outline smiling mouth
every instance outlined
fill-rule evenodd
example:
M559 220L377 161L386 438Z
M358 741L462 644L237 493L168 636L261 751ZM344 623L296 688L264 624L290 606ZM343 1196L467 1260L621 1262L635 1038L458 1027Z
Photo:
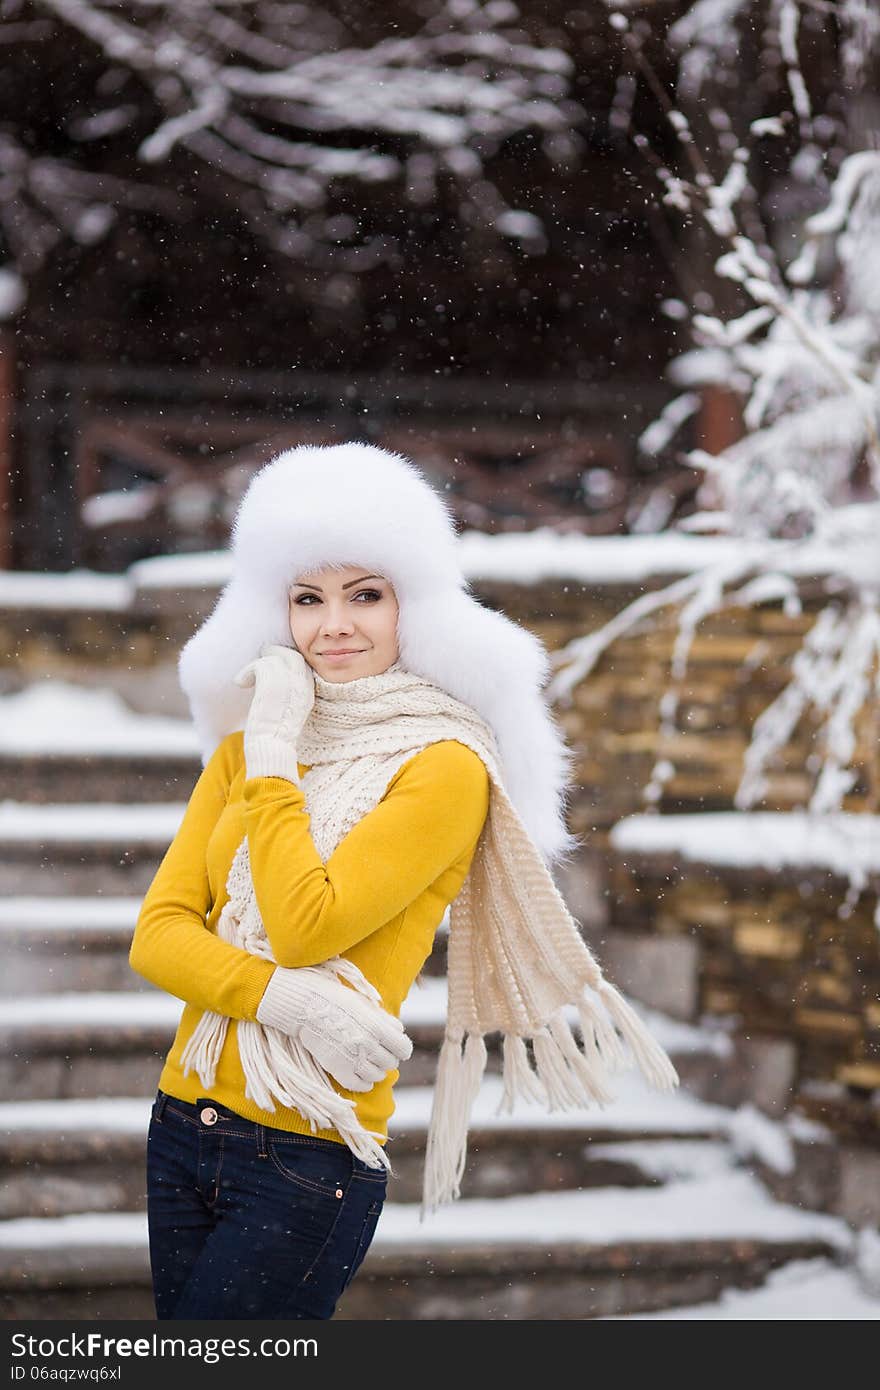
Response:
M342 649L338 650L327 650L319 654L324 656L345 655L360 654L364 649Z

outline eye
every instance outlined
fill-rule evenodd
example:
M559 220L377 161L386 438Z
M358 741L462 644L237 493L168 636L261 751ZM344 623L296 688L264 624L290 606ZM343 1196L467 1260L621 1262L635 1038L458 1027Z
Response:
M360 598L367 598L371 601L379 601L383 596L382 592L374 589L366 589L357 592L353 597ZM298 606L304 606L307 600L312 600L319 601L318 596L311 593L305 593L292 600Z

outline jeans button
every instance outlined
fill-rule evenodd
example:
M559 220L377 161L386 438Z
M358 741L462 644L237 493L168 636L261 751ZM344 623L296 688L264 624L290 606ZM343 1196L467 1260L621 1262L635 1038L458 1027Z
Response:
M204 1107L200 1113L200 1118L203 1123L207 1125L214 1125L217 1121L219 1117L217 1111L211 1107Z

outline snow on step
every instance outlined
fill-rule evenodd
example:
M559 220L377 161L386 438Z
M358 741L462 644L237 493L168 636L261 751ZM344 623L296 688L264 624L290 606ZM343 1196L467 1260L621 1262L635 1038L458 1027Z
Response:
M552 1243L614 1244L624 1241L676 1241L734 1238L763 1240L824 1239L844 1253L852 1248L853 1233L842 1219L822 1213L804 1211L775 1201L755 1178L746 1171L734 1170L691 1181L676 1181L659 1188L602 1188L461 1201L444 1208L421 1224L417 1205L386 1204L380 1225L384 1244L412 1243L432 1245Z
M157 990L147 990L136 995L114 991L71 991L48 995L34 995L3 1001L0 1024L20 1026L62 1024L113 1026L119 1023L143 1023L151 1026L176 1025L183 1007L181 1000ZM669 1051L711 1051L722 1057L730 1053L730 1037L723 1031L679 1022L633 1001L633 1005L646 1022L659 1042ZM404 1026L441 1026L445 1023L447 1007L447 982L444 976L425 976L411 990L400 1011ZM569 1008L568 1013L573 1023L577 1021L576 1011Z
M503 1092L501 1077L489 1074L485 1076L471 1113L471 1127L539 1129L580 1129L586 1134L595 1129L646 1132L703 1132L709 1128L725 1133L731 1116L730 1109L702 1101L679 1088L671 1092L660 1092L648 1085L638 1072L630 1071L615 1076L616 1098L609 1107L549 1112L539 1105L520 1101L511 1114L498 1114L498 1108ZM389 1122L389 1133L427 1130L433 1098L433 1086L404 1086L394 1089L396 1108Z
M0 1133L44 1132L48 1133L80 1131L146 1135L153 1097L103 1097L40 1101L0 1102Z
M537 527L527 533L505 533L494 537L468 528L457 538L457 551L465 575L471 580L508 579L521 584L556 578L597 584L629 583L664 574L685 574L728 557L738 560L753 550L756 560L771 556L783 572L808 574L839 573L849 557L818 541L792 549L789 542L774 539L757 541L672 532L639 536L588 537L560 534L551 527ZM134 562L122 575L109 575L80 567L59 575L32 571L0 572L0 605L17 608L124 610L131 608L139 595L152 589L219 588L231 577L232 559L229 548L178 555L159 555Z
M880 1320L880 1282L875 1295L863 1287L857 1269L838 1267L826 1259L794 1260L780 1269L771 1271L764 1283L755 1289L741 1290L733 1288L724 1290L717 1301L652 1312L608 1315L600 1320Z
M31 571L0 571L0 605L18 610L25 608L71 610L127 611L131 605L134 589L128 576L109 575L85 569L79 569L59 574L54 574Z
M610 841L616 852L671 853L692 861L722 866L779 870L786 868L822 868L846 877L855 872L880 872L880 816L860 813L832 813L819 817L802 811L772 812L724 812L661 815L639 814L623 818L610 831Z
M4 1000L0 1012L0 1023L3 1027L42 1026L114 1027L119 1025L176 1028L184 1006L179 999L156 990L139 992L75 992L30 996L24 998Z
M545 1248L550 1245L608 1246L626 1242L680 1242L724 1239L766 1242L819 1239L845 1255L853 1252L855 1235L841 1218L777 1203L748 1172L733 1170L699 1179L673 1182L658 1188L607 1188L484 1199L461 1199L421 1221L419 1204L385 1203L374 1242L376 1251L404 1246L435 1251L482 1245ZM18 1218L0 1224L0 1249L14 1250L85 1245L147 1247L147 1215L140 1213L100 1213L52 1218Z
M471 1129L579 1129L586 1137L592 1130L649 1133L702 1133L709 1129L725 1134L732 1116L727 1108L709 1104L680 1091L665 1093L654 1091L633 1072L618 1078L618 1099L606 1109L549 1112L536 1105L521 1101L510 1115L497 1113L502 1094L501 1077L486 1075L472 1110ZM147 1131L152 1097L106 1097L0 1103L0 1132L103 1130L129 1134ZM402 1085L395 1089L396 1108L389 1122L389 1134L427 1132L432 1105L433 1087Z
M591 1160L617 1160L634 1165L647 1177L663 1182L702 1179L730 1170L732 1161L729 1144L721 1140L636 1140L590 1144L589 1155Z
M183 1008L182 1000L158 990L149 990L135 995L116 991L72 991L48 995L36 995L3 1001L0 1026L48 1026L52 1024L104 1027L112 1027L120 1023L153 1026L176 1026ZM422 985L411 992L400 1011L404 1025L437 1025L445 1020L447 991L445 977L427 977Z
M158 758L183 754L198 758L198 741L190 721L164 716L148 716L135 713L116 692L109 689L89 687L58 679L46 679L34 683L20 692L0 698L0 752L9 755L127 755Z
M10 928L39 935L57 932L93 931L97 929L129 935L134 929L140 906L139 899L128 896L78 896L74 897L18 896L4 898L0 903L0 929Z
M0 802L0 842L33 844L53 840L76 844L107 843L130 847L134 840L146 845L167 848L180 825L185 809L184 802L137 806L115 803L75 803L42 805L7 800Z

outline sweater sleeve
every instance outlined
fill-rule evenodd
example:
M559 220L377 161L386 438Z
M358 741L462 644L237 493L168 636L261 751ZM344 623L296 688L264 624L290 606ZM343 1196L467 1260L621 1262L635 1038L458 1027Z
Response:
M129 953L129 964L134 971L185 1002L235 1018L255 1020L258 1005L275 965L220 939L205 926L212 902L206 857L209 839L225 805L236 765L235 742L241 735L231 734L219 744L198 779L177 832L163 859L141 904Z
M358 821L324 864L311 838L305 794L300 787L279 777L250 777L244 784L245 816L256 899L276 963L293 968L318 964L351 948L406 909L448 869L475 849L489 806L489 775L481 759L466 744L444 739L418 752L396 772L378 805Z

